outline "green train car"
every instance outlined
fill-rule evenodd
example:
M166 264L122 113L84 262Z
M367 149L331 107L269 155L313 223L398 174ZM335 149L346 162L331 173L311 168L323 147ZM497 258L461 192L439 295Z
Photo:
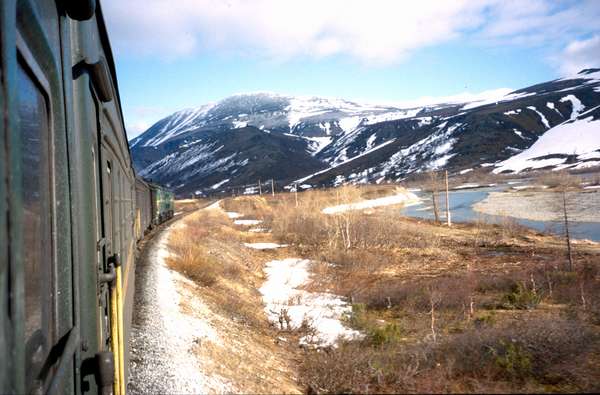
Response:
M0 6L0 209L0 393L124 394L127 377L128 340L135 282L135 248L147 229L173 216L173 195L161 187L137 178L133 168L125 131L114 64L100 5L94 0L1 0Z
M152 223L155 225L159 224L173 217L174 215L174 194L166 189L158 185L154 184L149 184L152 190L152 210L153 216Z

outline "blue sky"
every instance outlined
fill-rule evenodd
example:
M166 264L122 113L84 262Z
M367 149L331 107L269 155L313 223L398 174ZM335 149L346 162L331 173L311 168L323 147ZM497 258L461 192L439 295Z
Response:
M116 61L121 97L129 138L133 138L157 121L175 111L218 100L235 93L259 91L270 91L284 94L324 96L383 103L406 102L429 96L440 97L504 88L517 88L571 74L585 67L600 67L600 1L490 0L447 1L345 0L127 0L104 0L102 4Z

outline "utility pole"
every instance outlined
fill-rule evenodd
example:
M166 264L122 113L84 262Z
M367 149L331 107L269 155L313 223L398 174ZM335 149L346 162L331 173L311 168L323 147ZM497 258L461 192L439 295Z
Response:
M565 229L565 234L567 246L567 254L569 266L569 271L573 271L573 259L571 245L568 216L567 215L567 204L566 191L566 187L563 187L562 195L563 199L563 209Z
M258 183L259 195L262 195L261 184L261 182L259 178Z
M295 206L298 207L298 194L297 196L298 189L298 185L299 184L295 183L295 190L294 188L295 194Z
M445 177L446 197L446 212L447 224L449 228L451 225L451 216L449 204L449 195L448 176L448 172L446 169L445 173Z
M275 180L271 179L271 186L272 194L273 198L275 196L274 189L274 181Z

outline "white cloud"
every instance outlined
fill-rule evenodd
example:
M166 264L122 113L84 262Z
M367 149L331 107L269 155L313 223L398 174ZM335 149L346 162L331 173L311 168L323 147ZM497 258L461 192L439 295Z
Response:
M588 39L582 40L575 40L568 44L561 56L561 71L568 75L577 73L583 69L588 68L596 68L600 67L600 35L596 35Z
M548 0L455 0L451 1L421 0L414 2L390 0L171 0L106 0L102 3L111 39L119 55L156 56L162 59L171 59L203 52L218 51L281 60L299 56L322 57L340 54L347 55L368 63L394 63L402 60L414 50L460 38L490 45L506 45L547 46L562 49L568 42L584 35L599 31L600 1L559 2Z
M140 106L134 107L127 111L125 111L125 119L127 135L128 139L131 140L144 132L159 120L178 110L174 107L141 106Z
M126 125L127 136L128 140L131 140L144 132L152 125L149 121L145 120L141 120L139 121L133 122Z
M597 21L600 17L600 2L594 0L571 2L544 0L456 0L450 1L428 0L411 1L383 0L153 0L104 0L103 5L111 39L120 55L128 54L152 56L168 59L214 50L280 60L300 56L322 57L339 54L348 55L369 63L389 63L401 61L414 50L458 38L469 39L494 45L543 45L564 47L568 41L599 30Z
M423 0L414 3L392 0L306 0L298 1L266 0L181 0L177 1L155 0L108 0L103 2L105 16L112 40L118 52L146 55L156 55L166 58L187 55L202 51L214 50L239 52L267 58L284 59L297 56L321 57L338 54L350 55L368 62L387 63L402 60L411 50L457 38L466 29L477 28L483 21L483 8L498 0L465 0L447 1Z

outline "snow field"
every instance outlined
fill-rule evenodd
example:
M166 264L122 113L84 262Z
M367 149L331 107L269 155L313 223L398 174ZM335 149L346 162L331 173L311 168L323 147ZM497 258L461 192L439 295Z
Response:
M600 148L600 120L594 120L592 116L583 118L579 118L573 121L567 121L550 129L546 132L530 147L524 151L500 163L492 172L499 173L506 170L515 172L519 172L528 168L534 169L549 166L557 166L563 164L567 159L559 157L542 159L536 159L538 158L554 154L577 155L578 159L582 160L589 157L592 153ZM580 107L574 107L573 113L580 111ZM585 113L580 115L585 117Z

